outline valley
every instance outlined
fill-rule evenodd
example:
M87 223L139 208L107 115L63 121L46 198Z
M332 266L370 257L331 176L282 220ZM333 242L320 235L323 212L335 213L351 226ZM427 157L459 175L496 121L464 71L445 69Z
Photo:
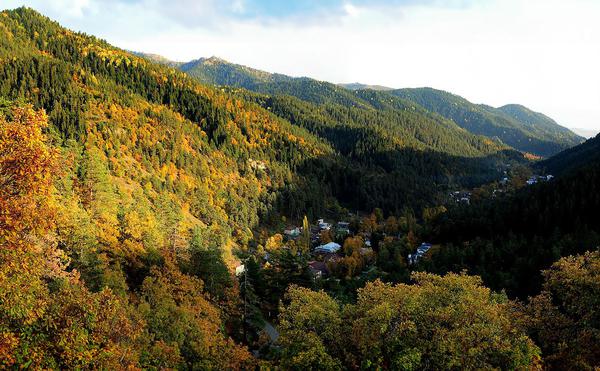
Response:
M356 83L344 85L265 72L212 57L181 63L153 54L126 51L93 36L70 30L31 8L0 11L0 368L54 369L592 369L600 364L598 293L600 281L600 189L600 136L586 141L547 116L516 104L494 107L472 103L456 95L431 88L397 89Z

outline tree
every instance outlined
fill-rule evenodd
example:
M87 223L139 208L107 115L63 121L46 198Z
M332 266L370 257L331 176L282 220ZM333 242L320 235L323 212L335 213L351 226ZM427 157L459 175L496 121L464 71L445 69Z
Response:
M285 296L286 305L280 308L279 325L280 336L278 342L282 348L280 362L282 368L299 370L306 369L315 369L332 370L341 369L341 362L332 355L338 352L339 331L342 325L339 305L323 291L316 292L296 286L290 286Z
M535 365L539 356L539 350L515 323L513 304L503 295L494 293L482 286L480 278L465 275L449 274L443 277L425 273L414 273L414 285L401 284L394 286L376 281L359 290L357 304L347 310L352 329L355 362L363 366L378 365L396 369L467 369L506 368L513 369Z
M414 285L393 285L375 281L358 290L358 298L355 304L346 305L341 310L338 303L324 292L316 292L296 287L290 287L280 313L281 346L283 346L281 364L287 367L295 367L298 360L309 363L320 359L332 368L344 366L348 369L503 369L539 368L539 350L525 333L516 305L501 294L496 294L482 285L479 277L454 274L449 274L443 277L425 273L413 273Z
M526 312L528 316L527 324L532 337L540 346L544 355L544 362L549 369L592 369L600 365L600 252L594 251L581 255L562 258L549 269L543 272L544 280L542 292L530 300Z
M190 258L189 269L190 273L201 279L204 283L205 288L212 297L219 300L225 296L227 289L231 287L233 283L230 271L224 261L222 249L207 237L210 232L206 229L196 228L193 232L192 238L190 242Z
M307 216L305 215L303 219L302 230L302 244L303 252L306 253L310 252L311 246L311 236L310 225Z
M172 262L167 261L164 268L153 267L148 277L144 280L141 291L141 302L138 309L148 323L148 330L159 343L158 351L147 361L150 365L169 368L182 367L199 369L237 369L249 364L251 358L246 349L238 346L221 332L222 321L220 311L209 302L203 294L203 285L201 280L181 273Z
M47 117L43 111L34 111L31 106L15 106L4 116L0 116L0 243L20 246L29 244L25 240L28 235L42 235L48 231L53 224L55 210L53 206L52 187L52 176L57 167L57 151L46 145L42 129L47 126Z

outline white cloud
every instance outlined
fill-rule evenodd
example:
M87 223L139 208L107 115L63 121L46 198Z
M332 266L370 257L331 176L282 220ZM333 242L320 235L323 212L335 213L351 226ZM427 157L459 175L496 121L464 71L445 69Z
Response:
M419 2L415 1L378 1L376 5L368 5L366 1L347 0L336 13L331 9L305 17L269 18L240 18L227 12L251 12L250 1L174 0L167 2L156 0L110 0L106 1L92 0L24 1L8 0L9 4L26 2L68 26L98 35L123 48L159 53L176 60L187 60L203 56L217 55L235 62L271 71L332 81L358 81L395 87L430 86L460 94L473 101L496 105L520 103L547 114L566 126L600 128L600 75L597 71L600 61L600 1L592 0L493 0L478 2L464 0ZM69 17L58 10L69 9Z
M349 3L347 3L343 7L347 15L351 17L356 17L360 15L360 9L355 6Z

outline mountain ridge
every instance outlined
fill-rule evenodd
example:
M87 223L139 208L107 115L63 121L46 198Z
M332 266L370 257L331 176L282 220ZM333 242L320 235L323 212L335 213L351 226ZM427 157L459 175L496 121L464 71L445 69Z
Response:
M402 89L393 89L381 86L356 83L348 84L334 84L305 77L294 77L271 73L232 63L216 57L199 59L176 66L202 83L239 87L265 94L283 94L290 95L318 104L333 102L343 105L369 107L375 98L383 102L392 95L409 100L454 121L460 126L475 134L498 140L518 150L531 153L537 156L547 157L582 142L583 138L563 127L547 116L517 104L508 104L497 108L481 104L477 106L464 98L454 94L430 88ZM367 100L361 98L365 89L383 93L376 98L371 95ZM433 104L430 99L435 99L438 103ZM338 86L348 91L339 91Z

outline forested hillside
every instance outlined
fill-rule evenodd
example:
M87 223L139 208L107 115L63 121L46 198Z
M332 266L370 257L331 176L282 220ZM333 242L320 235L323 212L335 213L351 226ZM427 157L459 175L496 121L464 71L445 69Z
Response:
M401 89L392 91L391 94L410 100L455 122L460 126L473 133L499 139L504 143L519 150L544 157L548 157L565 149L581 143L583 139L542 114L533 112L524 107L516 105L507 105L497 109L489 106L474 104L461 97L442 91L429 88L419 88L417 89Z
M205 58L184 63L180 63L177 67L204 84L217 85L237 86L252 89L263 83L291 81L292 78L284 75L272 74L243 66L229 63L217 57Z
M22 281L8 282L15 272L2 276L2 297L15 297L3 310L3 339L9 339L6 362L33 362L40 367L84 368L96 359L110 369L140 363L163 367L238 368L250 355L231 341L241 329L234 325L239 303L237 284L230 276L228 266L234 262L232 251L252 238L252 227L272 213L290 212L285 205L311 211L310 199L314 199L314 213L327 207L328 191L318 180L298 174L307 161L317 160L320 165L336 155L326 143L253 104L237 100L197 84L182 73L155 65L86 35L72 32L29 9L22 8L0 14L0 94L8 100L2 103L7 122L2 127L5 150L1 151L3 182L15 181L10 173L15 165L26 166L27 174L15 169L17 176L31 176L10 193L7 220L27 224L13 231L20 244L37 248L38 242L29 241L41 217L48 228L35 234L43 239L52 230L52 240L40 243L52 250L60 247L59 266L75 276L66 288L46 286L44 265L39 265L39 279L28 289L19 286ZM33 328L59 326L46 321L70 321L70 311L97 319L63 328L65 338L77 337L80 345L69 343L69 348L59 348L62 340L47 337L27 338ZM47 120L41 109L45 110L49 124L47 134L54 161L34 167L35 153L30 153L30 146L43 146L39 127ZM122 336L113 335L107 321L113 316L101 302L115 302L114 315L124 317ZM34 210L23 201L30 196L51 214L26 219L19 206ZM33 299L46 302L39 312L29 306ZM2 239L3 243L13 243L11 229L2 224L11 239ZM107 337L114 340L114 349L104 347ZM47 183L32 188L40 176ZM165 323L163 318L179 318L175 323ZM50 192L56 198L43 200ZM303 203L292 205L297 196ZM31 274L19 271L23 279ZM126 299L135 292L135 301Z
M250 68L240 76L222 69L219 59L202 61L215 68L209 75L229 80L232 85L258 83L256 90L203 85L157 55L140 57L91 36L69 30L27 7L0 12L0 368L65 369L186 369L219 370L276 369L542 369L590 369L599 365L598 305L600 255L592 250L598 242L597 219L599 172L597 163L556 181L506 195L507 206L484 198L458 205L447 198L450 190L469 189L514 173L530 171L522 154L496 141L472 133L413 102L375 90L352 91L308 78L281 83ZM412 263L407 257L419 246L432 248L423 261ZM526 302L515 301L514 296L533 296Z
M392 100L384 102L377 99L382 109L367 109L336 104L315 104L292 97L280 95L259 95L233 89L234 94L248 100L254 101L275 114L327 141L336 151L353 164L335 176L342 187L337 194L339 199L356 207L363 205L369 210L386 204L386 210L397 214L404 206L409 205L419 208L427 204L417 200L437 200L441 190L451 187L472 186L495 180L501 175L501 169L507 164L524 162L522 155L485 138L472 135L461 129L451 122L410 104L403 108L399 108L404 102ZM370 92L362 92L364 99L368 101ZM383 104L392 107L388 110Z
M461 129L454 123L436 114L432 114L416 104L385 93L372 90L351 91L336 85L307 78L292 78L264 72L233 64L214 57L209 59L194 61L182 70L202 82L219 85L230 85L226 89L233 97L254 102L292 124L306 129L316 136L326 140L341 157L328 168L327 172L316 176L323 180L327 178L334 196L352 209L368 210L385 205L388 211L398 213L406 206L422 207L428 203L423 200L435 200L447 188L476 185L496 179L501 175L500 168L508 163L525 161L517 152L484 137L475 136ZM260 93L253 94L245 90L235 89L236 86Z
M488 199L478 204L453 209L435 222L431 239L449 244L432 257L426 269L440 273L465 269L474 274L482 276L487 284L494 288L503 288L514 294L524 297L538 291L542 281L542 276L532 274L548 267L561 257L593 250L600 245L600 221L597 210L600 206L600 148L591 146L595 143L591 140L551 159L547 163L559 165L566 161L571 164L568 172L554 180L524 188L509 197ZM584 159L570 154L586 154Z
M565 150L550 158L537 164L537 167L552 174L562 175L568 173L577 169L584 165L596 163L600 161L600 135L590 139L578 146Z
M389 109L385 102L391 100L396 96L410 101L453 121L461 127L476 135L482 135L501 142L518 150L543 157L547 157L565 149L581 143L583 139L546 116L519 105L507 105L496 109L489 106L472 104L462 97L430 88L408 89L392 89L384 87L359 84L341 84L337 85L308 78L295 78L278 74L273 74L228 62L218 58L213 57L175 66L204 83L239 87L270 95L290 95L315 104L339 104L344 106L382 109L382 104ZM381 94L374 95L375 90Z

